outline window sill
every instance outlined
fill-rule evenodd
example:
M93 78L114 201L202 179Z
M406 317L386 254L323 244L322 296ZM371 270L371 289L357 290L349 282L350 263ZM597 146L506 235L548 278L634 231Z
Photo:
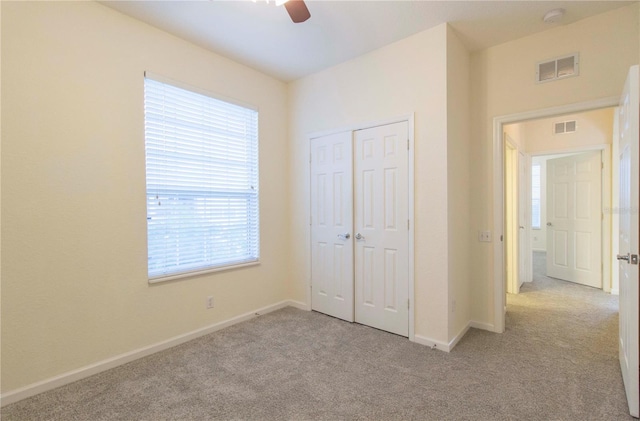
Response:
M177 280L218 272L233 270L248 267L260 265L260 260L256 260L247 262L210 268L206 269L175 274L150 278L148 280L148 284L157 284L165 282Z

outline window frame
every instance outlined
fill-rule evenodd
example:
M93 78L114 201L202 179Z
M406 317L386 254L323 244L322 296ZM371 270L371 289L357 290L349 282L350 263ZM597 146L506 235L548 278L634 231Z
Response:
M259 265L260 261L260 233L261 229L260 220L259 161L259 111L257 107L232 99L180 82L146 71L144 77L143 102L144 106L143 115L145 159L145 193L147 224L146 228L147 248L147 277L150 284L197 276L204 274L225 271ZM147 125L147 112L146 101L147 79L185 91L210 98L216 101L221 101L231 105L242 107L249 111L255 112L255 139L251 139L256 143L248 146L255 149L255 159L251 170L255 172L255 183L251 183L252 190L255 190L255 228L255 232L251 231L255 236L255 258L251 257L245 260L235 260L215 264L208 260L208 266L203 265L195 268L168 270L161 274L152 274L149 263L150 253L149 219L150 214L149 201L149 181ZM200 196L190 196L194 200L208 200L217 195L221 195L220 190L208 189L203 189L202 185L193 184L191 191L207 191ZM175 194L176 198L180 198L180 194Z

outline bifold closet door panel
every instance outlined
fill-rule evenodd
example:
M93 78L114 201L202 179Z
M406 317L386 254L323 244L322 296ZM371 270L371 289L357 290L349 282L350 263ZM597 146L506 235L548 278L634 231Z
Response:
M357 131L354 136L354 197L355 291L355 321L360 323L408 337L409 274L408 270L409 220L408 197L408 122L401 122Z
M354 321L353 248L353 161L352 132L344 132L311 140L311 269L312 309L348 321Z

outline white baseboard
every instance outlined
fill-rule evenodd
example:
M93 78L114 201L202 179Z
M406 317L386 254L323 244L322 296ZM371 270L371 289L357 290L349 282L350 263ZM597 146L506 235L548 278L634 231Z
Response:
M437 349L446 352L450 352L449 344L445 342L435 340L430 338L415 334L414 337L414 342L422 345L427 346L433 349Z
M298 301L293 300L289 300L288 302L287 300L288 306L289 306L300 309L300 310L311 311L311 306L306 303Z
M617 289L611 289L610 292L611 295L619 295L619 290Z
M457 344L464 336L467 333L471 326L470 327L471 322L469 322L449 343L449 351L453 349Z
M490 331L491 332L495 332L495 328L493 324L485 323L484 322L470 321L469 326L473 328Z
M291 300L286 300L232 318L221 322L180 335L158 343L112 357L107 359L24 387L4 393L0 397L0 406L4 406L76 381L141 358L178 345L208 334L267 313L272 312L290 306L304 310L308 310L308 304Z
M469 321L469 323L448 343L436 340L416 334L414 337L414 342L427 346L433 349L438 349L446 352L450 352L466 334L470 328L475 328L495 332L494 325L475 321Z

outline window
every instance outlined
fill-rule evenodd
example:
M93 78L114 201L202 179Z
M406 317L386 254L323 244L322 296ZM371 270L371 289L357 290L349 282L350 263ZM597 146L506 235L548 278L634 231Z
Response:
M532 229L541 229L541 168L540 164L532 164L532 208Z
M258 112L253 109L220 100L191 89L187 90L165 82L160 78L146 74L144 84L148 259L148 275L151 283L199 272L258 262L259 257L258 131Z

